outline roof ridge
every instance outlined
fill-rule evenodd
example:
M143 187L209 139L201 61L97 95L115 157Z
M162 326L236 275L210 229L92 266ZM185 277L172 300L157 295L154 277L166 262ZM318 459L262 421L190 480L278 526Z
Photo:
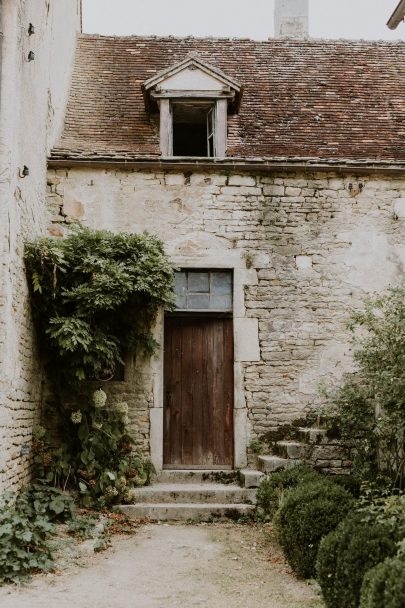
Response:
M185 36L167 35L156 35L152 34L144 35L135 34L127 35L120 35L89 33L78 33L78 39L115 41L124 40L128 40L139 41L143 40L148 41L183 41L187 42L191 41L202 42L200 41L249 42L256 44L278 44L282 45L294 43L300 45L323 44L332 45L338 43L346 43L349 45L364 45L401 46L405 45L405 40L401 39L394 40L376 39L321 38L309 37L311 38L296 38L290 37L259 39L255 39L247 37L223 36L197 36L189 35Z

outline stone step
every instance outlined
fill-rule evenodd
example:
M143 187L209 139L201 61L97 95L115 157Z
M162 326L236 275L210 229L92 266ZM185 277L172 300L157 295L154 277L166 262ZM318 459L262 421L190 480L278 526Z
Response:
M306 456L308 450L308 446L302 443L293 441L284 440L276 442L274 449L275 454L283 458L294 459L304 459Z
M303 461L296 459L290 459L282 458L278 456L257 456L258 468L263 472L267 474L295 466L299 464Z
M206 483L200 484L172 484L158 483L152 485L131 490L131 502L136 504L143 503L165 503L169 504L174 503L219 503L223 504L240 503L247 503L254 504L257 492L253 489L248 489L233 485L210 484Z
M320 444L328 440L326 436L327 430L320 428L314 428L310 427L308 428L301 427L299 430L300 439L307 444Z
M156 482L160 483L187 484L200 484L205 483L210 484L214 483L239 485L239 472L230 469L224 470L214 470L210 469L202 470L197 469L193 470L187 469L163 469L157 477Z
M264 477L264 473L260 471L252 469L242 469L240 472L242 484L245 488L257 488L260 484Z
M142 503L135 505L123 505L116 508L128 517L134 519L143 519L148 518L153 520L168 521L185 521L189 520L198 521L209 521L223 519L236 519L242 516L251 515L256 511L253 505L234 503L227 504L213 503L200 504L192 503Z

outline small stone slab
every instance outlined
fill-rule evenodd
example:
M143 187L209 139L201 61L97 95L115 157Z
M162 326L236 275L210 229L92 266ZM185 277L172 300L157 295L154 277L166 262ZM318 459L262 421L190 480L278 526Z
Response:
M240 472L243 483L245 488L257 488L264 477L264 473L260 471L252 469L242 469Z

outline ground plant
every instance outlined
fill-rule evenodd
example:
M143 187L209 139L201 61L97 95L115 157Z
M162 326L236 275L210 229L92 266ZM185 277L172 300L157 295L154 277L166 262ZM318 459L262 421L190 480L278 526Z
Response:
M317 480L304 480L302 484L289 492L276 517L279 541L292 568L300 577L307 578L314 577L316 572L316 561L319 544L324 536L334 529L353 507L354 500L350 493L343 488L327 479L322 477Z
M262 481L257 491L257 503L258 511L262 518L268 520L272 520L274 516L288 495L289 491L307 481L316 481L322 476L308 465L299 465L284 470L276 472L271 475Z
M54 522L63 522L73 517L74 513L73 501L71 497L56 489L50 488L43 484L36 484L16 494L7 491L0 500L0 585L12 582L17 583L27 580L33 572L51 570L53 563L53 557L49 543L49 539L55 532Z
M37 475L51 484L76 491L83 506L104 507L125 499L130 486L143 484L148 480L152 467L143 458L131 434L128 403L113 401L104 389L106 381L113 378L129 352L137 356L152 356L156 346L152 333L152 327L160 308L172 309L173 303L174 271L159 239L146 234L116 234L106 231L98 231L77 225L65 239L42 238L26 244L25 260L31 287L33 311L45 367L52 382L56 420L52 434L39 425L35 430L33 446Z
M397 540L390 526L383 523L372 523L364 517L362 513L351 513L338 527L323 539L320 545L317 560L317 576L327 608L358 608L363 580L365 573L388 557L393 557L397 551Z
M392 558L388 558L367 572L364 577L361 590L360 604L360 608L403 608L405 605L405 555L398 555Z
M405 488L405 287L397 287L380 296L371 298L366 301L364 309L354 314L351 323L355 345L354 357L356 366L354 373L345 376L343 384L336 390L326 395L327 402L322 411L322 416L329 426L329 432L336 432L344 438L355 442L356 448L355 468L362 479L377 480L393 489Z

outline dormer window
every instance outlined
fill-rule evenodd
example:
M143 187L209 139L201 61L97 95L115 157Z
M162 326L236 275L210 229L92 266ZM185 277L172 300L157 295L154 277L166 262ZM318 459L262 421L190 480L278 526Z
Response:
M201 61L194 53L182 62L146 81L143 86L147 111L160 111L160 143L162 157L190 157L221 158L226 156L227 136L227 115L238 111L242 90L240 85L217 69Z

